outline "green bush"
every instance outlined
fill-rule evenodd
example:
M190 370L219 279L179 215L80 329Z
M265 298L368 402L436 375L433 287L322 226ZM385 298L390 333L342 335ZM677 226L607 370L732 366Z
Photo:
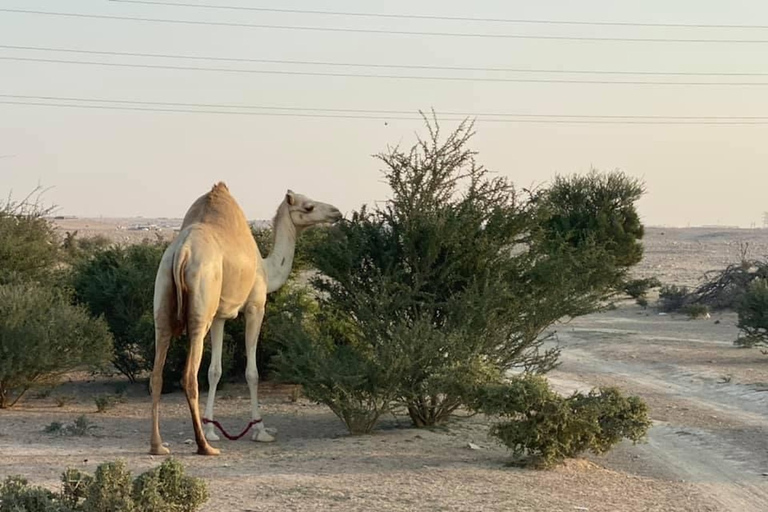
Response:
M627 281L623 285L623 290L627 295L636 300L642 299L646 298L648 291L652 289L662 287L660 282L657 278L653 277L651 278L635 279Z
M102 394L94 397L94 402L97 408L97 412L104 413L114 408L118 403L121 397L107 394Z
M55 494L41 487L30 487L27 480L18 476L8 476L4 481L0 483L0 512L65 512L66 509L59 503Z
M616 388L605 388L591 391L587 394L576 393L569 397L562 397L551 390L545 379L534 376L524 376L507 383L493 385L476 391L471 405L473 409L488 415L499 416L502 420L491 427L491 435L497 438L512 451L515 456L526 456L525 462L534 466L548 467L567 458L573 458L587 451L597 454L605 453L624 438L637 442L643 439L651 425L646 404L637 397L625 397Z
M40 192L39 188L20 202L9 201L0 205L0 285L4 284L45 280L51 276L58 261L58 252L59 242L53 227L46 217L52 210L39 205Z
M313 263L321 275L312 281L320 307L316 330L282 338L279 369L282 379L301 383L305 396L326 403L349 425L353 422L367 428L384 409L402 405L416 427L443 423L463 402L466 388L494 382L507 371L518 368L542 373L556 365L558 349L543 350L545 331L559 319L595 311L616 283L600 275L624 273L615 268L635 262L636 242L642 230L630 220L635 183L615 175L606 181L594 177L578 186L587 191L593 186L604 194L617 194L616 201L599 201L596 205L608 219L627 219L619 241L613 243L609 230L587 243L576 243L578 236L568 230L591 230L590 225L569 228L554 221L553 216L568 217L567 197L558 193L517 191L506 179L492 175L475 162L475 153L467 147L473 127L465 123L443 140L437 127L428 123L429 135L407 151L396 148L379 155L392 198L372 209L362 207L349 221L335 225L308 249Z
M659 294L659 309L664 312L679 312L689 303L689 289L685 286L669 285L665 285L661 287Z
M736 344L747 347L768 344L768 279L759 279L752 282L749 286L738 308L738 326L743 336L736 340Z
M551 187L544 194L543 203L550 213L544 224L556 251L558 245L564 243L576 250L592 252L599 270L592 272L589 277L591 286L596 289L621 291L629 269L641 261L643 253L642 239L644 235L644 227L634 204L642 197L644 190L642 182L619 171L603 173L593 170L586 175L558 176Z
M687 304L682 308L682 312L692 319L705 318L709 313L709 309L706 305L702 304Z
M139 476L133 483L132 496L136 509L145 512L193 512L203 505L208 499L208 488L202 480L186 476L182 464L170 458L160 466Z
M159 244L142 244L125 247L116 246L98 252L91 258L80 261L75 266L72 278L76 300L88 307L93 315L104 317L115 339L113 365L133 382L153 365L153 357L147 357L154 345L153 299L155 275L166 245ZM177 350L174 343L172 350Z
M11 407L31 388L40 386L48 387L58 382L61 375L79 368L92 368L108 362L112 353L112 337L105 322L91 317L85 308L73 305L63 291L31 284L0 285L0 408Z
M184 475L183 465L172 459L168 459L159 466L142 474L134 480L123 462L119 461L101 464L93 477L76 469L68 468L61 476L62 485L60 493L54 493L43 488L30 486L26 480L18 476L9 476L0 485L0 512L195 512L208 500L207 486L204 481Z

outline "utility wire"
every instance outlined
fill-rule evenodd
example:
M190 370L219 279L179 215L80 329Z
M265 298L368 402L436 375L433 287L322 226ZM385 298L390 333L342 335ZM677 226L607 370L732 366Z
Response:
M381 120L385 121L396 120L419 120L423 118L415 116L387 115L372 115L288 112L263 112L224 110L206 110L112 105L91 105L34 101L0 100L0 104L49 107L56 107L76 109L117 110L123 111L206 114L247 116L264 116L320 118L355 119ZM607 124L614 125L618 124L637 125L690 125L713 126L764 125L768 125L768 119L702 120L673 120L597 119L568 119L493 118L479 120L483 122L504 123L569 124ZM465 118L445 118L444 121L463 121Z
M332 72L325 72L249 69L185 66L106 62L78 61L58 59L5 56L0 56L0 60L30 62L131 68L236 73L284 75L295 76L310 76L407 80L451 81L472 82L539 83L581 84L600 85L645 85L660 86L761 87L768 86L768 82L709 82L644 80L600 80L578 79L530 78L465 77L367 74Z
M452 37L498 39L570 41L614 42L671 43L705 43L728 44L768 44L768 39L757 39L665 38L569 36L517 34L501 34L454 32L433 32L335 27L281 25L259 24L236 22L222 22L157 18L145 18L139 17L56 12L6 8L0 8L0 12L76 18L131 21L206 26L214 26L303 31L347 33L362 33L392 35L412 35L436 37Z
M127 105L160 106L194 108L239 109L249 109L311 113L367 114L376 115L416 115L416 111L401 110L354 109L346 108L322 108L264 105L208 103L169 102L132 100L120 100L97 98L7 94L0 92L0 98L4 98L28 100L84 102ZM460 117L511 117L553 119L557 118L580 119L674 120L718 120L722 121L751 120L768 120L768 116L681 116L659 115L613 115L567 114L495 113L456 112L441 112L441 115Z
M717 76L740 77L763 77L768 76L768 72L676 72L654 71L635 71L621 70L617 71L585 69L572 69L568 70L547 68L532 69L495 67L474 67L419 65L368 63L359 63L273 59L237 58L214 56L200 56L177 54L165 54L78 49L54 47L25 46L0 44L0 49L47 52L71 53L89 55L132 57L189 60L223 62L242 62L266 64L276 64L347 67L360 68L437 70L446 71L471 71L494 72L527 73L610 75L665 76Z
M500 18L484 18L453 16L382 13L373 13L295 9L273 8L242 6L214 5L142 0L109 0L115 3L123 3L208 9L238 11L266 12L288 14L303 14L329 16L375 18L431 20L444 21L483 22L518 24L595 26L638 27L679 28L730 29L768 29L768 25L703 24L635 22L579 21L569 20L516 19Z

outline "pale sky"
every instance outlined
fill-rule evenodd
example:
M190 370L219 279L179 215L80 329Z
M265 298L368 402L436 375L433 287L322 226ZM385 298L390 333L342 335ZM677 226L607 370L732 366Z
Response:
M0 194L21 197L39 183L52 189L44 196L64 215L182 217L192 201L219 180L226 181L250 218L270 218L287 187L348 211L388 195L372 155L396 143L410 144L422 126L419 120L251 116L61 108L0 103ZM415 111L433 108L438 112L629 116L768 116L768 86L724 87L463 81L285 75L116 67L6 60L1 57L179 66L396 75L621 80L768 82L768 77L746 77L522 74L505 72L408 70L182 60L174 58L90 55L0 48L0 95L306 108ZM541 40L309 31L81 18L0 12L0 45L251 59L496 68L668 72L768 73L767 44ZM745 126L495 123L478 119L474 144L482 164L524 186L546 183L556 174L618 169L643 179L649 192L638 206L648 225L726 224L746 226L761 222L768 203L768 124ZM768 25L767 1L647 0L643 2L589 1L412 1L364 2L348 0L267 2L240 0L186 0L198 4L487 18L701 24ZM553 25L326 16L117 3L104 0L0 0L0 8L179 20L424 32L692 39L768 39L768 29L713 29ZM5 97L1 101L54 102Z

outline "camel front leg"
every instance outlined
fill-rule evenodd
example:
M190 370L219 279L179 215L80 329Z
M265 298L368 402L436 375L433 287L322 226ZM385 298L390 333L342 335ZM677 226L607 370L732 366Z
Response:
M210 420L214 420L214 415L215 397L218 384L222 375L222 360L223 342L225 319L214 319L210 330L212 343L211 360L208 372L209 387L204 418ZM208 441L219 441L220 439L215 430L215 426L211 423L204 425L205 436Z
M252 420L260 421L254 427L254 431L251 437L252 441L265 442L271 442L276 439L266 431L260 413L257 393L259 376L256 361L256 354L258 339L264 315L264 301L246 309L246 353L247 359L246 378L248 383L250 394L252 410Z

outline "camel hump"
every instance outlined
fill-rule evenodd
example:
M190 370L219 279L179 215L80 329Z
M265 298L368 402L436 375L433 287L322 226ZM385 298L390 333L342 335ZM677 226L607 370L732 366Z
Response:
M215 184L214 184L211 190L211 192L224 191L229 192L229 190L225 182L221 181Z

